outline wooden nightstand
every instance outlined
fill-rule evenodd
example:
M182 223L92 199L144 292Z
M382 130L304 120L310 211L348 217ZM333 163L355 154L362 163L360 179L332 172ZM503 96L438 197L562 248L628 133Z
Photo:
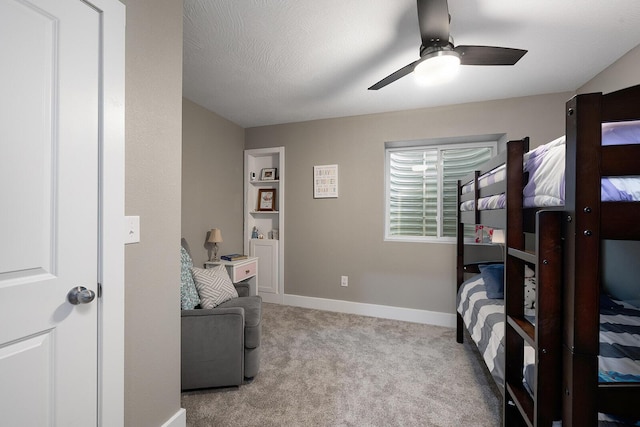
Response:
M217 261L208 261L204 263L205 268L211 268L220 265L224 265L231 279L234 284L245 281L249 284L250 290L250 295L257 295L258 291L257 275L258 269L258 257L249 257L246 259L235 261L227 261L223 260Z

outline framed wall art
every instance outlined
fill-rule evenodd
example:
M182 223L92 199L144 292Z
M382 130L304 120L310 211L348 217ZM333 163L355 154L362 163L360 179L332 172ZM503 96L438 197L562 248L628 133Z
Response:
M314 166L314 198L338 198L338 164L334 165L326 165Z

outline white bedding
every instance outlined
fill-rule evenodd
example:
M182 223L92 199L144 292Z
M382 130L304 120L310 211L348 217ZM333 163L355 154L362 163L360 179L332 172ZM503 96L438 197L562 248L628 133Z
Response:
M484 174L478 179L478 187L483 188L496 182L503 181L506 177L506 165L503 164L495 169ZM474 191L474 183L470 182L462 187L462 194L465 194Z
M524 172L528 173L529 179L523 190L524 202L524 207L540 207L563 206L565 197L565 137L563 136L524 154ZM601 190L603 201L640 201L640 177L604 177L602 181ZM602 145L611 145L640 144L640 120L631 122L609 123L602 125ZM494 209L500 209L506 207L506 199L504 195L498 195L478 200L479 210ZM479 189L506 178L506 169L502 166L479 178ZM474 201L467 201L460 206L461 211L473 210L475 205ZM463 194L473 190L473 183L469 183L462 188Z

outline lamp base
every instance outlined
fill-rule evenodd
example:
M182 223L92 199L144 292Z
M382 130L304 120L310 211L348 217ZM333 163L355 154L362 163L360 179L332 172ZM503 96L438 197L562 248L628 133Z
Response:
M220 259L218 255L218 244L216 243L214 243L214 250L213 257L213 261L220 261Z

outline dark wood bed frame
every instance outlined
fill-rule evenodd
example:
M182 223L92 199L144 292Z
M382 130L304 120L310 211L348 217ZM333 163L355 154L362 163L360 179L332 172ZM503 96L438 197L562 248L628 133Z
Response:
M478 210L477 199L507 192L507 182L517 186L523 187L522 165L516 170L507 171L508 180L498 182L478 190L478 178L504 164L511 165L519 164L517 161L508 161L509 157L522 159L523 154L529 149L529 139L525 138L521 140L507 142L507 149L483 164L481 168L475 171L458 182L458 206L463 202L470 200L476 201L474 210L462 212L458 209L457 214L458 219L457 242L457 253L456 269L457 273L456 284L456 294L465 279L465 273L479 273L477 265L466 263L464 256L464 224L481 225L493 228L506 229L506 210ZM464 324L461 316L457 312L457 342L462 344L464 337ZM463 195L461 191L464 184L474 182L474 191ZM510 175L516 176L516 181L511 180Z
M457 289L464 280L465 267L463 229L464 224L479 224L507 230L507 246L505 290L505 311L506 315L505 346L506 350L504 423L508 426L550 426L552 421L562 418L563 426L597 426L597 412L640 418L640 383L598 383L599 326L599 301L601 281L600 248L602 239L627 240L640 240L640 202L600 202L601 177L608 176L640 175L640 145L601 146L601 123L634 120L640 120L640 85L604 95L600 93L577 95L566 103L566 127L565 206L557 209L522 209L522 156L528 149L528 140L510 141L506 150L461 183L473 180L502 163L507 163L507 184L498 184L464 195L458 194L461 201L507 192L507 210L465 212L458 214ZM536 309L536 327L525 320L523 314L524 264L535 265L537 282ZM522 385L523 342L530 344L536 351L536 385L532 399ZM524 232L535 234L535 248L525 248ZM464 328L462 318L457 316L457 341L462 343Z
M566 119L567 151L565 203L563 221L565 227L564 270L563 291L564 295L563 314L563 426L597 426L597 411L624 416L640 416L640 383L598 383L599 323L599 300L601 276L600 243L602 239L629 240L640 240L640 202L600 202L600 184L602 176L640 175L640 145L612 146L601 146L601 123L640 119L640 85L604 95L599 93L578 95L566 103Z

